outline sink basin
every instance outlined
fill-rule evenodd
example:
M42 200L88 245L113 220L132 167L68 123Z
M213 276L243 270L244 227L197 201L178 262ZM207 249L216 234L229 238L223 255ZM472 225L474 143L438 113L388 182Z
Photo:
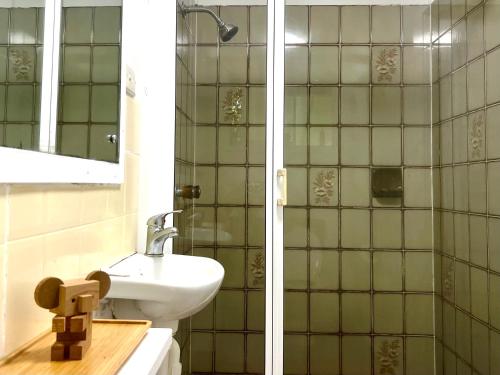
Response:
M212 259L201 257L169 254L162 257L151 257L138 253L134 254L103 270L109 273L111 280L111 287L107 295L108 298L135 300L140 310L149 317L165 319L171 321L182 319L192 315L203 309L215 296L221 285L224 275L224 269L221 264Z

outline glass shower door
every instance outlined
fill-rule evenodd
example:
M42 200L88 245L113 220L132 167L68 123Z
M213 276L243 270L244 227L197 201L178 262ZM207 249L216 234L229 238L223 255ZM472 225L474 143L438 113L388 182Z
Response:
M434 374L433 284L430 138L430 7L426 5L368 5L374 2L360 2L356 5L323 2L321 6L299 1L287 1L285 9L284 64L284 162L288 177L288 204L284 210L284 297L283 318L284 356L283 373L287 375Z
M230 5L215 1L209 7L223 22L238 26L238 33L229 41L220 40L215 20L208 13L190 13L189 17L177 19L179 24L177 62L178 70L176 185L180 188L186 185L200 186L201 194L197 200L176 197L176 208L183 208L185 213L177 218L185 236L176 241L176 252L214 258L224 266L226 272L222 286L214 301L185 324L181 342L184 358L191 358L191 374L270 374L265 365L266 331L272 332L266 322L266 307L273 305L266 293L272 277L267 277L270 251L266 237L266 204L270 198L265 187L271 165L266 158L266 144L272 124L269 120L268 105L269 80L267 76L268 34L268 15L271 5L256 5L251 1Z

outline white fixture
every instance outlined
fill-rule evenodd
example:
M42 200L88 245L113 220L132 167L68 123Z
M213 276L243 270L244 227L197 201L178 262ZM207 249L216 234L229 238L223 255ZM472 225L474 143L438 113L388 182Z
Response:
M212 300L219 289L223 279L224 271L222 265L213 259L200 257L168 254L162 257L149 257L139 253L135 253L105 270L111 276L111 287L107 297L114 298L137 300L137 304L142 311L153 318L161 318L173 321L189 317L202 309Z
M109 267L104 269L111 277L111 287L107 295L112 301L110 305L112 314L115 318L124 319L144 319L151 320L154 327L171 328L175 335L179 320L190 316L200 311L211 302L220 288L224 275L224 269L221 264L212 259L200 257L168 254L160 257L152 257L139 253L135 253L130 256ZM179 361L180 351L178 343L172 339L172 344L168 357L168 369L164 373L170 375L181 374L181 365Z

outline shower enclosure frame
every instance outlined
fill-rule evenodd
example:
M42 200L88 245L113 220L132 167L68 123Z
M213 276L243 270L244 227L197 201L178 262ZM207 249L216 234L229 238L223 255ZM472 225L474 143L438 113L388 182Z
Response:
M283 375L284 313L284 215L283 205L279 202L286 197L286 180L279 176L284 167L284 92L285 84L284 77L285 63L284 59L285 47L285 0L268 0L267 5L267 76L266 99L267 103L266 124L266 175L265 182L266 186L265 211L265 251L266 265L265 312L266 317L265 330L265 375Z

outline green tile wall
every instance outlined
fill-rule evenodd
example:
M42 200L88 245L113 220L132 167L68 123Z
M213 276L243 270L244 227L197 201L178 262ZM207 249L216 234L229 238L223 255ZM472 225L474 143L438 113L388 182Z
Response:
M430 71L430 8L425 6L289 6L287 10L285 92L285 158L289 174L290 205L285 212L285 374L432 374L434 352L432 258ZM227 274L221 291L213 304L192 318L192 374L236 373L263 374L264 346L263 238L265 82L265 7L214 7L227 22L238 24L243 31L231 43L219 44L213 21L205 16L197 16L195 178L204 192L195 210L194 254L216 258L224 264ZM378 199L371 197L370 180L372 167L391 167L402 169L405 194L402 199Z
M201 198L197 199L193 221L194 255L213 257L223 264L226 273L222 287L214 302L192 318L192 374L232 373L262 374L264 370L264 265L264 202L266 87L266 26L267 7L232 6L211 8L219 14L225 22L239 25L239 33L229 43L221 43L218 39L216 23L204 13L197 16L196 76L195 178L195 182L201 186L202 192Z
M43 51L43 38L44 8L0 8L0 146L11 147L25 149L37 149L39 128L41 76Z
M109 136L114 135L119 136L120 83L121 77L121 7L63 7L61 38L59 104L57 143L57 152L63 155L118 162L118 143L110 143Z
M500 92L498 88L498 73L500 66L500 4L496 1L470 1L454 2L438 1L432 6L433 86L434 109L433 118L434 179L436 249L435 264L437 360L437 372L449 375L473 374L490 375L500 374L499 352L500 348L500 265L498 261L500 252L500 207L498 198L500 189Z
M286 14L285 86L285 162L289 172L290 204L285 210L285 374L340 374L347 375L370 374L432 374L434 370L434 336L432 256L430 70L430 6L288 6ZM378 167L400 168L403 178L403 198L375 198L371 190L371 170Z

